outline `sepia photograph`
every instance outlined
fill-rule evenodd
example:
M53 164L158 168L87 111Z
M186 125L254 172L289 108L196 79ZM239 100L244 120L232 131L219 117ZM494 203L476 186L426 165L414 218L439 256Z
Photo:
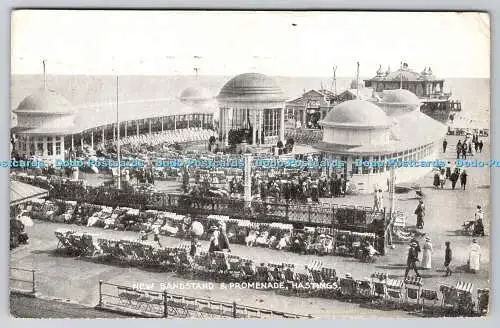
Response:
M490 14L478 12L286 11L62 10L24 9L11 12L10 158L1 159L1 167L9 170L10 214L9 293L11 316L19 318L288 319L488 317L491 285L490 246L491 203L490 170L500 167L500 161L491 157L490 96Z

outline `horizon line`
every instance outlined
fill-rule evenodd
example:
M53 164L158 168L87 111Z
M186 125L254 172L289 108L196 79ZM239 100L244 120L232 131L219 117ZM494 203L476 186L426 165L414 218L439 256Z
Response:
M176 74L166 73L168 74L152 73L143 74L137 73L122 73L118 74L108 73L95 73L91 74L79 73L47 73L46 76L104 76L108 77L125 76L172 76L199 77L212 77L217 76L224 77L233 76L231 77L250 72L242 72L244 73L232 74L200 74L196 75L190 74ZM321 77L332 79L332 76L320 75L280 75L264 74L272 77L301 77L303 78L312 77L316 78ZM452 78L469 79L491 79L491 76L486 77L484 76L448 76L439 78L436 80L444 80ZM43 76L43 73L13 73L11 72L10 76L21 75L34 75ZM340 76L336 79L355 79L354 75L350 77L346 76ZM370 79L374 77L359 77L365 79Z

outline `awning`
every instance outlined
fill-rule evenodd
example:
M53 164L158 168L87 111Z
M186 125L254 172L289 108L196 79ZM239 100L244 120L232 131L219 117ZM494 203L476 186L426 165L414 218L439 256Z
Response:
M23 203L36 198L40 198L49 195L47 190L14 180L10 180L10 206L15 205Z

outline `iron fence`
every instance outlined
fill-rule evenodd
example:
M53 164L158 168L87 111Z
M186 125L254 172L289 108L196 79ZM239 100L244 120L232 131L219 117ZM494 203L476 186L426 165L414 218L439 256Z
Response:
M159 291L140 289L99 281L99 307L117 309L150 317L177 318L223 319L224 318L246 318L279 319L287 318L292 319L301 319L312 318L312 316L308 316L260 308L237 304L236 302L225 302L182 295L167 292L167 290Z
M11 267L9 269L9 290L14 291L36 294L36 276L35 274L36 270L32 269L27 269Z

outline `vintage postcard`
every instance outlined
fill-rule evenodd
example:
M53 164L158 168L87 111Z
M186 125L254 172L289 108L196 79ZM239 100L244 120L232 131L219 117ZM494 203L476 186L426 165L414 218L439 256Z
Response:
M98 318L121 317L224 319L255 318L266 319L479 317L488 315L490 280L490 169L500 167L500 161L490 157L490 15L476 12L341 12L18 10L12 12L11 87L11 158L2 159L2 167L10 170L10 248L9 275L11 312L14 317Z

